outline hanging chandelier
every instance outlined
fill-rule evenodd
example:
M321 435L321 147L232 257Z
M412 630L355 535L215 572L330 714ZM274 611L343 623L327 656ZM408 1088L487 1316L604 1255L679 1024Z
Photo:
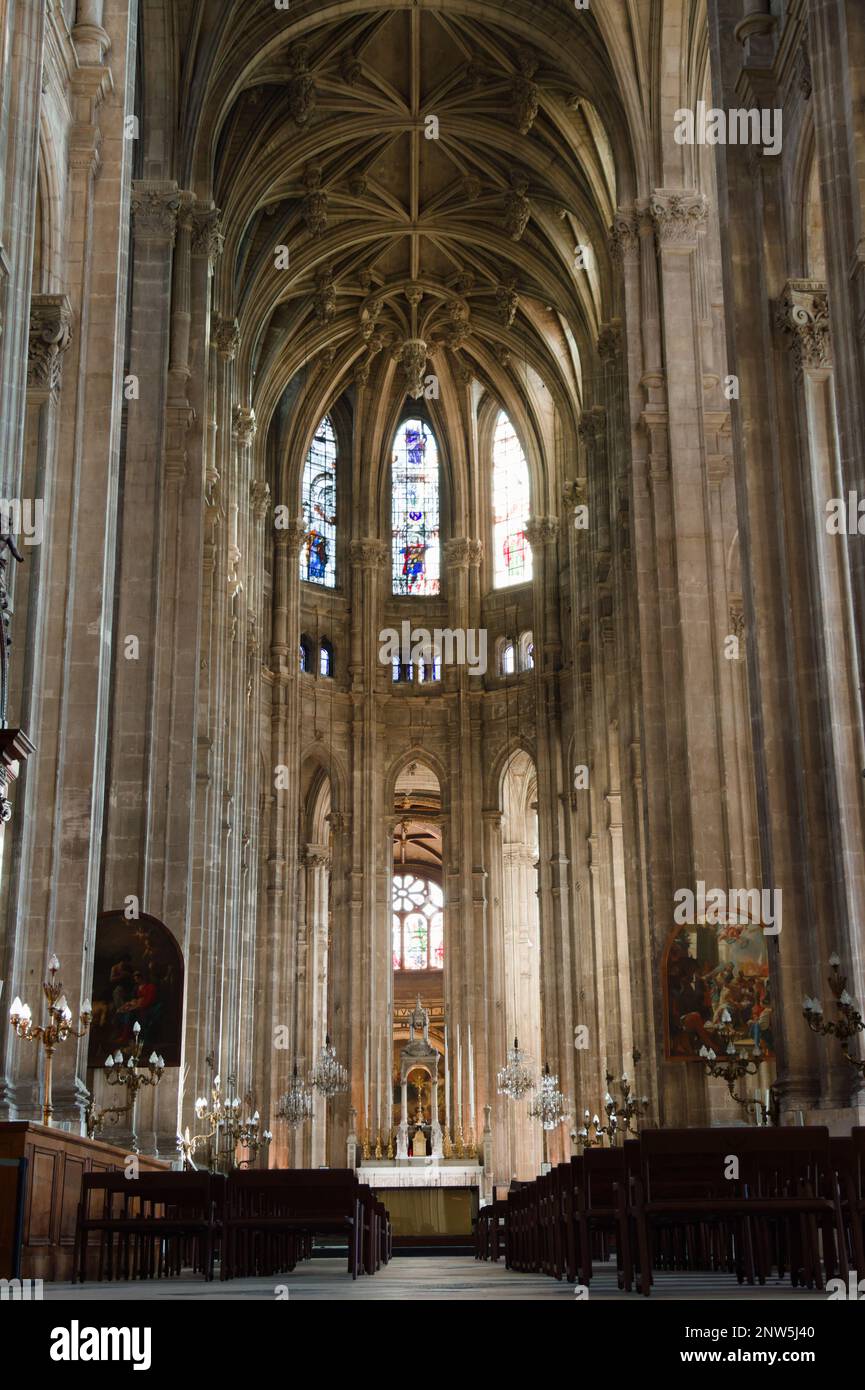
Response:
M299 1075L297 1065L295 1062L291 1084L279 1101L277 1111L277 1117L286 1120L293 1129L313 1114L313 1101L312 1092L307 1082Z
M536 1094L529 1105L529 1117L540 1121L543 1129L548 1131L554 1129L568 1117L571 1103L558 1087L559 1080L558 1075L551 1075L548 1062L541 1077Z
M535 1078L528 1055L519 1048L518 1039L515 1035L513 1047L508 1049L506 1064L497 1074L497 1089L499 1094L504 1095L513 1100L519 1100L535 1087Z
M329 1035L327 1035L317 1063L310 1074L309 1084L327 1099L349 1089L349 1077L346 1068L337 1060L335 1048L332 1044Z

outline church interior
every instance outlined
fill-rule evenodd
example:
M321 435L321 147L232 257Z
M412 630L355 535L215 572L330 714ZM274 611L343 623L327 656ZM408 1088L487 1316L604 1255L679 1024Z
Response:
M51 1300L255 1297L657 1300L865 1297L865 551L865 7L856 0L18 0L0 0L0 916L0 1276Z

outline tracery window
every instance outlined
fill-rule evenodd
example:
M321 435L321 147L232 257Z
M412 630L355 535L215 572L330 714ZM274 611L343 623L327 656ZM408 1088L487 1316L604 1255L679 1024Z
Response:
M493 440L492 528L493 584L496 589L530 581L532 577L532 556L525 529L530 515L530 487L528 466L517 436L507 415L501 410L496 423Z
M393 965L394 970L423 970L443 968L443 891L437 883L409 873L402 873L393 877L392 919Z
M392 590L394 594L409 596L437 595L440 591L439 480L438 450L434 436L421 419L408 419L401 424L394 440L391 477L392 503Z
M304 468L302 488L302 513L306 532L300 555L300 575L302 580L333 588L336 581L336 470L337 448L336 439L330 419L326 415L320 423L311 443Z

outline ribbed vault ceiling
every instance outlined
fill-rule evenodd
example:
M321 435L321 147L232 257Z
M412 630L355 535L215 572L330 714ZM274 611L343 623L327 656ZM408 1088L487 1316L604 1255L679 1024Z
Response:
M526 41L506 38L503 28L444 8L426 11L416 7L356 13L306 31L249 63L215 146L214 200L222 210L226 244L216 291L224 312L240 321L243 360L255 379L256 410L266 418L290 379L309 361L324 355L331 398L356 375L385 370L412 395L427 372L446 375L470 372L503 396L503 376L513 367L544 381L572 418L580 410L580 370L597 336L607 276L606 239L615 204L613 160L595 105L574 77L572 58L560 68ZM588 270L577 264L576 247L589 245Z

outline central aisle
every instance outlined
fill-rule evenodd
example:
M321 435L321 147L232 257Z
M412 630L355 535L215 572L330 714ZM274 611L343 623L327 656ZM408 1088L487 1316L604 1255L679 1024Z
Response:
M45 1285L45 1300L66 1302L224 1300L274 1300L276 1287L283 1285L289 1289L289 1300L417 1300L575 1300L574 1285L544 1276L507 1271L502 1264L481 1263L470 1256L444 1257L396 1257L374 1277L364 1277L354 1282L347 1276L343 1261L330 1258L314 1259L281 1278L206 1283L197 1278L76 1285ZM733 1299L758 1300L825 1299L825 1294L806 1290L791 1290L789 1283L753 1288L738 1285L734 1277L725 1275L660 1273L650 1301ZM613 1269L604 1269L593 1276L590 1301L617 1299L639 1305L643 1300L636 1294L624 1295L617 1290Z

